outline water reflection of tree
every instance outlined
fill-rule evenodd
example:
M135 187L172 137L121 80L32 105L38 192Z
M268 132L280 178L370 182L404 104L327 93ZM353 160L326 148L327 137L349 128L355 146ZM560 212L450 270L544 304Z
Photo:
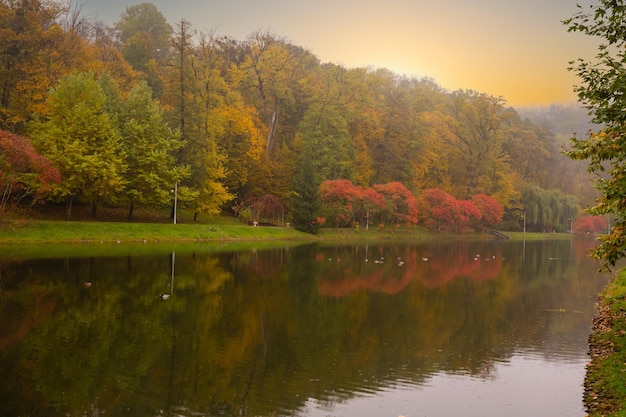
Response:
M535 349L545 341L563 337L586 327L594 311L591 305L579 321L550 313L551 308L575 309L579 295L592 293L602 283L588 279L570 280L565 277L594 270L581 261L547 264L549 256L569 254L570 246L559 247L553 255L537 244L529 244L523 264L518 250L508 245L481 245L403 246L389 244L371 246L365 246L325 248L314 245L266 251L213 254L177 254L174 297L164 303L157 296L170 285L170 258L164 257L69 259L65 262L35 262L15 267L13 278L4 283L12 300L3 304L3 318L10 314L13 321L1 320L1 334L16 333L20 336L0 340L0 360L13 383L2 388L0 415L71 415L105 413L109 415L174 413L178 415L264 415L298 413L310 399L324 403L332 410L334 403L396 384L423 384L436 372L465 373L486 379L492 375L494 361L503 361L521 349ZM93 285L87 289L81 285L87 278ZM478 252L482 260L473 261ZM581 250L574 244L571 251Z
M428 287L439 287L456 278L467 278L473 280L488 280L496 277L500 271L502 259L500 252L493 249L483 255L472 253L467 244L462 244L440 248L436 253L430 249L426 254L425 249L415 246L408 246L385 248L381 246L373 247L366 256L364 247L334 249L332 253L327 253L321 250L314 256L321 266L317 268L321 271L319 283L320 294L338 297L348 296L352 291L367 290L396 295L413 281L417 281Z

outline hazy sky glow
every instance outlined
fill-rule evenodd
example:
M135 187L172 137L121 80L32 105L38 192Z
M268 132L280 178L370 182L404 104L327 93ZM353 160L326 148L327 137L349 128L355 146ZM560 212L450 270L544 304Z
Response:
M579 80L567 70L569 61L595 56L597 41L578 34L569 33L561 21L570 17L577 11L576 0L369 0L219 0L86 0L82 13L93 15L109 24L116 22L127 6L145 2L152 2L172 25L184 17L198 29L243 40L255 30L267 30L311 51L323 62L332 62L348 67L382 67L407 76L430 77L447 90L472 89L505 98L512 106L540 105L575 102L573 87ZM577 1L586 5L593 0Z

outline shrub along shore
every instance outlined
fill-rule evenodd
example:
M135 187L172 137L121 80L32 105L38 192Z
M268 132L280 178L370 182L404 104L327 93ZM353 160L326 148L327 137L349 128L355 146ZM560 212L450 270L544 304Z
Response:
M585 382L584 401L590 417L626 416L626 268L618 271L600 295L589 341L589 355L591 360L587 367Z
M19 245L42 245L60 243L85 243L160 242L254 242L283 241L300 242L327 240L392 240L492 239L496 238L488 233L453 234L432 232L419 227L407 229L372 228L368 230L323 228L318 235L310 235L285 226L249 226L227 218L221 218L209 223L137 223L117 221L99 221L21 220L12 219L0 222L0 247L7 248ZM626 322L626 269L619 271L600 296L597 311L589 341L589 353L592 360L588 366L585 382L584 402L591 416L626 416ZM571 239L572 235L560 233L535 233L505 232L508 237L521 240Z

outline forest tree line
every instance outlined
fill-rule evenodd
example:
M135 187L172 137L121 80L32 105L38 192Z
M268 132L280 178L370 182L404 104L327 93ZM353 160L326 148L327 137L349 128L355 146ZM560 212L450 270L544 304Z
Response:
M401 186L418 200L437 190L461 202L483 195L500 203L507 227L520 227L522 219L537 229L565 227L596 195L583 166L561 154L572 132L555 131L554 115L527 108L524 113L506 105L505 99L470 90L447 91L430 78L415 79L383 69L349 68L321 61L309 51L267 31L255 31L242 41L195 28L185 18L171 24L151 2L127 7L113 27L83 15L81 6L67 1L0 0L0 148L0 185L2 192L1 211L20 201L64 202L69 219L73 204L90 204L94 217L100 204L128 207L129 218L137 206L166 207L172 203L172 189L176 187L179 203L201 216L217 215L225 210L250 217L266 201L296 222L332 209L322 204L322 183L343 180L363 189ZM584 116L574 112L573 129L585 129ZM357 221L353 215L352 222L334 219L333 224L349 225ZM422 224L433 224L432 219L419 219Z

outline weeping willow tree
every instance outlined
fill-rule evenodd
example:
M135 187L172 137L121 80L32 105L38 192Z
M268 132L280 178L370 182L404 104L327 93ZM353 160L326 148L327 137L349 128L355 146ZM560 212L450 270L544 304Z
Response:
M522 203L524 208L527 225L532 229L547 231L563 231L569 228L572 222L577 215L579 208L578 202L576 198L570 195L565 194L559 190L546 190L535 184L529 184L524 189L522 195Z

